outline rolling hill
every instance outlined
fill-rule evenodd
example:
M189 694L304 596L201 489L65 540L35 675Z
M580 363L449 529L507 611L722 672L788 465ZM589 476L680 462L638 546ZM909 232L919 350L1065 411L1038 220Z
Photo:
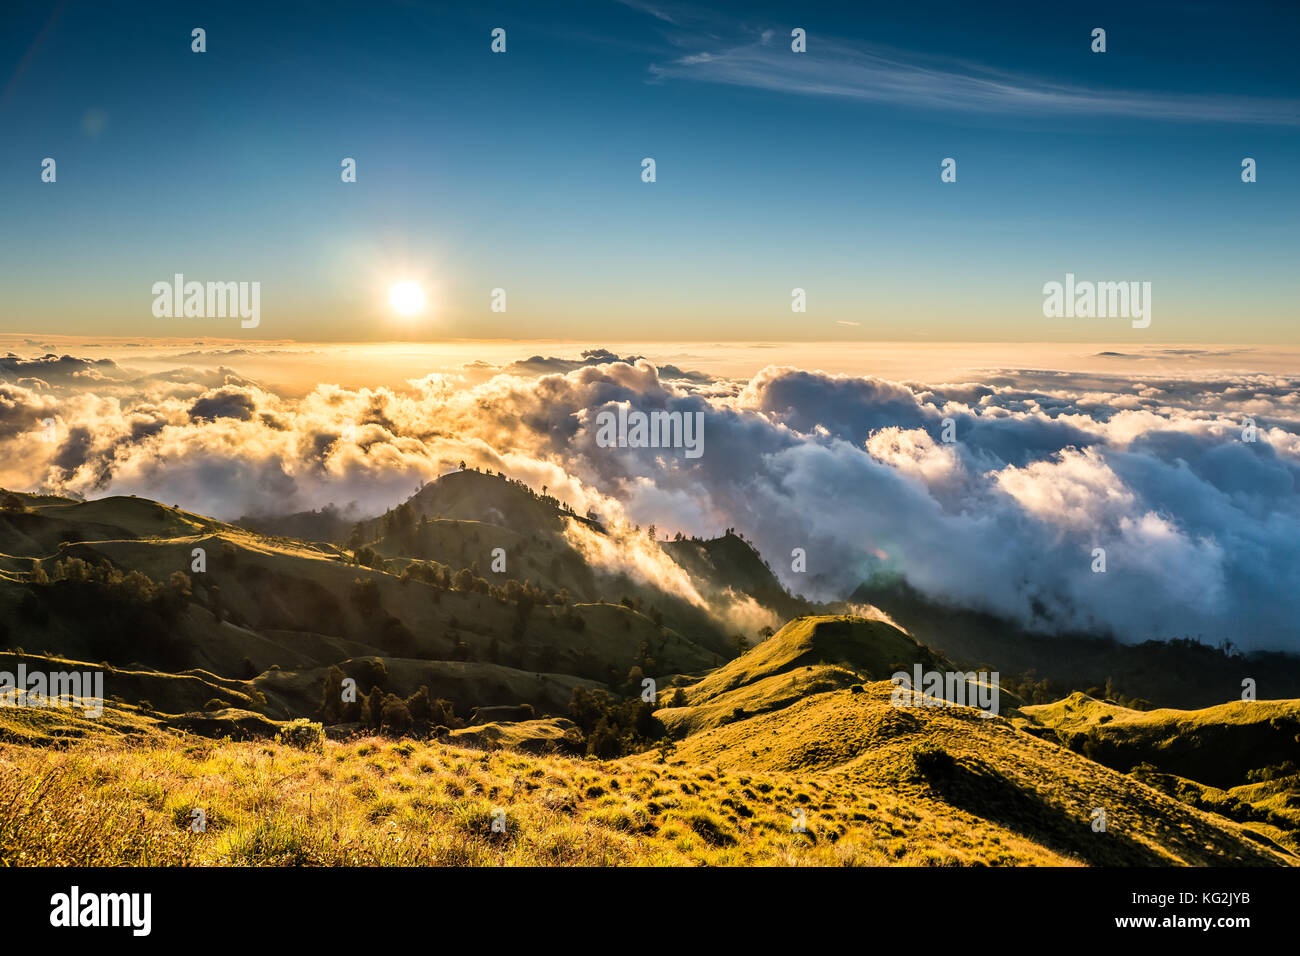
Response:
M1296 865L1300 701L1233 702L1199 710L1137 709L1078 693L1035 706L973 669L972 657L938 649L885 621L827 612L789 594L742 536L637 544L660 550L698 597L594 560L582 537L595 534L625 549L616 532L502 476L461 470L426 486L399 508L349 527L346 540L305 540L251 530L133 497L87 501L8 493L0 517L0 671L100 671L106 698L102 717L55 707L0 707L0 840L0 862L495 863L1167 865ZM996 695L996 714L897 692L890 675L913 669L959 675L967 689ZM719 609L743 597L783 625L741 653ZM63 814L121 832L76 842L52 822ZM203 806L214 826L195 840L184 832L192 807ZM489 825L499 809L511 823L504 836ZM494 548L503 549L507 571L491 570ZM302 731L301 718L324 722L324 732Z

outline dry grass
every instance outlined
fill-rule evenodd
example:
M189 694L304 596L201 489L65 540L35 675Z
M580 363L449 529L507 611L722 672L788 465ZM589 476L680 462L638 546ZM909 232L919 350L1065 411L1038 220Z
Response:
M894 708L887 682L837 690L702 732L670 750L605 762L427 741L374 738L325 743L321 751L303 751L280 743L219 741L159 729L132 712L110 708L102 721L78 719L68 712L9 709L0 714L0 832L0 865L1014 865L1288 865L1297 859L1263 832L1264 842L1230 819L1188 806L1139 781L1020 730L1008 719L981 720L968 708ZM1089 814L1096 806L1108 810L1108 832L1093 833ZM206 833L189 832L195 808L206 814ZM807 831L792 831L798 813Z
M277 744L161 737L88 739L60 752L11 744L0 749L0 865L839 865L1003 863L1061 863L1067 860L1008 833L1004 844L979 845L959 826L916 813L885 793L778 774L734 774L671 765L652 755L607 763L379 739L326 743L323 752L306 752ZM206 833L189 832L195 807L206 812ZM804 808L807 833L792 832L794 808ZM505 833L493 832L494 811L504 811Z

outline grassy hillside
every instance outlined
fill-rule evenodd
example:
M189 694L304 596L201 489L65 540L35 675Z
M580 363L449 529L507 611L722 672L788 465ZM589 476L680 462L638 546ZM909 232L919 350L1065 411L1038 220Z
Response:
M685 706L677 705L655 713L675 736L684 736L761 712L780 710L808 696L871 681L886 681L898 670L911 674L914 663L926 670L953 671L955 665L887 623L842 615L822 615L796 619L745 654L715 670L698 683L682 689ZM1001 693L999 707L1004 711L1021 703L1012 695Z
M1164 709L1138 712L1076 693L1054 704L1026 707L1024 713L1039 723L1052 728L1066 745L1110 766L1126 770L1145 762L1167 771L1218 786L1243 782L1249 771L1300 759L1300 701L1237 701L1195 711Z
M1015 711L988 719L967 706L896 707L889 681L872 679L911 659L931 665L943 662L889 625L850 618L824 617L794 622L768 642L688 688L689 710L731 707L729 720L682 723L683 738L646 753L604 762L560 756L571 722L558 718L466 727L439 740L327 739L306 751L275 742L201 739L263 717L235 707L163 718L129 704L114 704L97 722L67 711L17 709L0 714L0 855L0 863L162 863L769 864L1292 865L1300 861L1265 825L1239 821L1107 767L1044 737L1050 729ZM277 672L231 687L196 674L196 694L224 693L229 704L257 697L288 699L305 675ZM207 814L207 833L188 832L195 806ZM406 685L432 678L429 670L401 675ZM62 818L82 821L75 832L50 823ZM505 834L492 830L495 811L504 812ZM1106 813L1105 833L1092 828L1099 810ZM735 714L736 699L754 705Z
M733 626L708 608L722 609L738 599L751 601L778 624L809 610L807 603L790 596L751 545L732 533L711 541L687 540L657 544L683 570L710 608L702 607L638 575L590 564L572 537L576 528L607 537L611 534L596 518L571 512L560 500L502 475L468 470L449 473L424 487L403 504L380 517L358 523L349 539L353 546L368 548L400 570L409 559L433 561L453 569L470 568L490 582L527 581L549 592L566 592L576 600L590 603L602 598L635 607L714 653L728 655ZM494 550L504 551L505 569L498 570Z
M1076 694L1055 703L1024 708L1024 716L1052 730L1065 746L1105 765L1133 773L1135 777L1186 802L1247 823L1252 829L1295 850L1300 850L1300 701L1237 701L1195 711L1172 710L1136 711Z
M0 865L201 865L557 865L948 864L981 861L1032 864L1068 864L1074 861L997 827L974 833L953 821L918 813L896 795L781 774L725 772L647 757L600 763L500 750L488 752L440 744L361 739L306 753L280 744L219 743L196 739L166 748L113 740L55 753L6 746L0 756ZM189 832L195 807L205 811L207 832ZM804 809L805 832L793 832L795 807ZM493 832L494 811L503 811L504 832ZM49 820L78 821L75 827L50 826Z
M719 655L639 610L610 602L537 603L503 596L503 589L436 585L419 578L354 564L343 549L263 536L128 497L85 503L20 496L27 510L0 515L0 534L12 549L0 569L0 645L154 670L204 669L225 677L248 679L274 666L305 671L364 655L497 664L522 671L562 673L590 681L623 680L633 665L650 657L665 675L710 667ZM69 580L64 570L70 562L113 569L113 581ZM459 523L440 523L455 549ZM206 568L193 571L195 549L203 551ZM166 590L178 575L182 577L174 594Z
M304 751L278 743L215 741L127 725L59 751L9 743L0 752L0 864L458 864L462 865L761 864L859 865L1294 864L1294 856L1265 844L1233 822L1188 807L1134 780L1015 730L1007 722L957 714L953 708L902 717L882 693L864 695L841 691L817 696L793 708L788 722L757 718L727 727L727 742L714 732L672 750L601 762L511 750L506 728L467 729L448 742L354 739ZM1106 834L1091 831L1092 807L1110 807ZM206 813L207 832L189 832L195 807ZM504 834L492 830L495 811L503 811Z
M353 527L344 546L255 532L133 497L87 502L13 494L0 511L0 672L94 670L104 674L105 712L96 718L70 708L0 707L0 864L248 863L697 864L1295 865L1300 844L1300 701L1226 704L1199 711L1130 709L1079 694L1038 707L999 687L997 716L942 702L899 707L889 678L895 671L972 671L888 623L845 615L798 615L733 660L717 608L748 598L769 613L805 611L740 536L656 543L687 575L709 610L586 561L570 534L610 535L598 522L503 477L466 471L442 478L387 515ZM495 547L506 551L509 572L489 571ZM207 814L206 832L188 830L196 806ZM653 704L639 697L647 677L658 691ZM293 721L324 719L319 734Z

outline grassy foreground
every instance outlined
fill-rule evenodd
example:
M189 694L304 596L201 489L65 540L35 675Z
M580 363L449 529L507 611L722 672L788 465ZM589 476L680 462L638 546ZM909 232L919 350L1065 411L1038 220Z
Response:
M82 741L63 751L9 745L0 751L0 865L798 865L963 864L1000 856L1005 863L1069 862L1017 836L963 838L890 795L827 780L685 768L654 754L605 763L376 738L339 743L325 740L322 751L301 750L275 742L218 742L190 736L179 740L114 738ZM205 810L206 833L190 832L195 807ZM793 833L794 808L803 808L808 832ZM504 833L493 832L494 810L504 810Z
M1300 701L1242 703L1199 711L1130 711L1080 695L1047 707L1013 707L994 717L966 706L900 701L886 675L896 665L951 666L886 624L823 615L793 621L761 646L675 693L656 715L674 730L665 748L611 760L565 756L557 736L574 724L556 717L478 725L419 739L359 736L356 723L334 726L335 740L234 706L171 714L111 697L97 718L71 708L0 707L0 865L662 865L926 865L1295 866L1294 767L1284 759L1296 743ZM166 682L166 676L114 671L114 685L129 690L128 680ZM1233 767L1243 752L1259 760Z

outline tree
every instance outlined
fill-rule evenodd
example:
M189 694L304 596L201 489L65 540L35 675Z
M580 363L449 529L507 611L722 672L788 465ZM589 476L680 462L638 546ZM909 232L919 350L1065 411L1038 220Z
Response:
M342 691L345 673L335 664L330 669L325 678L322 691L321 712L322 719L329 723L337 723L341 717L343 708Z
M610 725L606 719L602 717L587 738L588 748L588 755L601 759L611 759L620 755L620 741L615 728Z
M359 611L364 614L376 612L380 606L380 593L378 583L372 578L361 579L357 577L354 581L351 597L353 602Z
M169 596L182 603L186 602L192 597L192 584L189 575L182 571L173 571L168 580L168 588Z
M432 706L427 685L423 685L413 694L407 698L406 703L411 716L415 720L426 720L430 718Z
M405 701L392 693L382 699L380 727L383 731L397 736L401 736L409 731L413 723L411 714Z
M625 682L629 694L639 694L641 690L641 685L644 678L644 673L642 667L634 665L629 671Z
M437 726L442 726L453 729L460 727L462 723L459 718L455 715L453 702L440 698L433 702L430 708L429 722Z
M386 666L382 658L367 658L360 662L360 681L368 687L382 686L386 681L388 675Z
M377 729L381 726L383 715L384 695L378 686L372 688L370 692L362 702L361 713L361 723L370 728Z

